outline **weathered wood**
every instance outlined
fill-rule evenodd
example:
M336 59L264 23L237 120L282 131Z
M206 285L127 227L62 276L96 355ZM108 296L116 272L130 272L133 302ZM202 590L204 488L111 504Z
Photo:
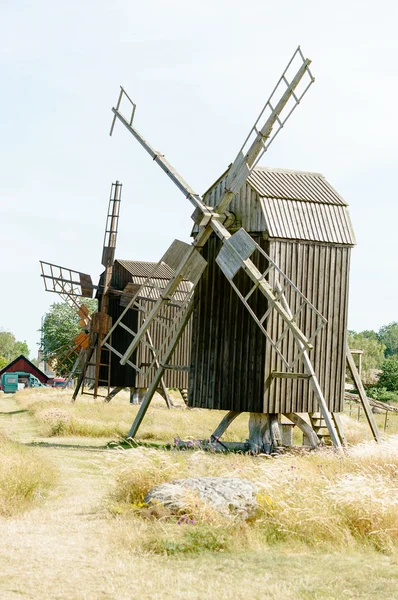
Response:
M352 355L347 343L346 352L347 362L359 394L360 399L368 422L372 433L374 438L377 443L381 442L381 437L374 416L372 412L361 380Z
M306 351L300 339L296 338L297 345L303 350L302 359L306 370L310 377L310 382L316 398L319 404L322 415L326 423L332 442L337 449L342 452L342 446L333 421L325 400L312 364ZM291 311L284 294L281 294L281 302L284 306L286 311L291 314ZM276 285L276 289L281 292L282 289L279 282L277 280Z
M115 387L108 395L104 400L104 402L110 402L118 393L124 389L123 387Z
M312 448L316 448L320 446L320 442L319 438L315 432L309 424L296 413L284 413L284 416L294 423L294 424L298 426L301 431L308 437L310 444Z
M161 377L160 382L160 393L165 400L168 409L171 409L172 405L171 399L169 397L164 381L163 377ZM149 330L146 333L146 337L151 349L151 353L154 359L154 363L157 369L160 367L159 362L156 357L154 351L152 350L153 346L153 342Z
M155 376L151 382L140 408L132 425L128 434L128 437L134 437L138 430L154 395L165 370L163 366L160 366L157 370ZM168 362L172 356L180 338L192 314L193 304L191 300L191 303L187 310L185 315L178 328L175 332L171 341L165 353L164 361Z
M269 414L269 421L270 431L273 449L282 446L282 435L281 430L279 424L279 419L277 414Z
M274 378L297 379L309 379L309 375L305 373L302 373L284 372L275 371L271 373L271 377Z
M332 415L340 440L343 446L345 447L347 446L347 442L343 426L340 418L340 414L336 412L335 411Z
M270 454L272 450L272 440L271 436L269 415L262 413L250 413L249 422L249 448L252 453L263 453Z
M175 443L176 447L180 449L193 449L208 450L214 452L247 452L250 450L248 442L223 442L219 441L211 442L208 440L193 440L187 441L181 440L177 440Z
M229 411L222 419L220 423L210 437L210 441L218 441L226 430L239 414L242 414L238 411Z

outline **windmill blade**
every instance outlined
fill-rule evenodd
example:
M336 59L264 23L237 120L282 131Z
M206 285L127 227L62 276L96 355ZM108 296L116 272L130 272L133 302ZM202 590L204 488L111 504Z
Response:
M229 192L238 192L241 187L267 150L272 142L284 126L291 115L298 106L306 93L315 80L309 68L312 60L304 58L300 45L293 55L260 113L242 146L235 160L229 170L226 188ZM217 208L222 211L223 198Z
M98 288L93 284L90 275L67 268L42 261L40 261L42 273L41 276L43 279L46 291L65 295L69 297L80 297L92 298L94 289Z
M81 351L81 347L80 344L76 344L75 340L71 340L71 341L64 345L48 353L49 354L45 353L47 363L49 364L54 371L60 375L63 375L69 371L68 363L75 360L77 353Z
M87 327L91 320L91 316L90 316L88 307L83 303L82 304L78 306L78 315L80 318L79 324L83 329L87 328Z
M101 367L107 370L108 388L110 380L110 355L109 351L105 351L109 359L106 363L103 357L102 346L104 338L111 327L111 319L108 314L109 297L109 293L113 270L117 237L119 219L122 184L117 180L111 187L105 230L102 254L102 265L106 268L104 278L104 284L100 291L101 293L98 312L92 316L91 325L91 332L98 334L93 338L96 351L95 356L95 367L94 371L95 375L92 379L94 388L93 397L97 398L100 381L100 375ZM93 352L87 352L87 365ZM84 373L87 367L85 364Z
M104 238L101 264L107 268L113 266L117 238L119 218L121 197L122 185L118 180L114 183L112 183L111 188L107 216Z
M218 212L224 212L228 207L234 195L244 183L251 172L299 104L306 93L315 80L309 68L311 60L305 59L299 45L277 83L249 133L230 169L225 192L217 207ZM216 212L210 209L166 159L164 155L154 149L138 131L133 125L136 106L122 86L116 107L111 109L114 114L110 134L112 135L116 119L120 120L131 133L186 197L205 217L204 226ZM120 105L125 97L132 108L129 119L120 112ZM298 68L294 75L290 75L291 70L295 68L297 64ZM304 79L304 88L298 90ZM272 133L276 125L276 130Z

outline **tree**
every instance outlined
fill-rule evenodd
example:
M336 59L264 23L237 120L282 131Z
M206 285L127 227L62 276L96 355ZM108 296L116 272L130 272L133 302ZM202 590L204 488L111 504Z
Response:
M372 383L374 379L374 371L380 369L384 359L384 354L385 346L377 340L377 337L370 336L368 331L357 333L350 331L348 334L348 344L351 349L359 349L363 350L362 363L362 376L364 383Z
M379 337L377 332L373 330L365 330L361 332L360 331L360 335L368 339L379 341Z
M398 391L398 357L395 356L390 358L385 359L382 364L382 372L379 378L378 385L379 387L387 389L387 391Z
M0 357L6 361L4 366L17 357L22 354L27 357L29 356L29 350L26 341L22 342L16 340L15 336L11 332L5 331L0 331Z
M72 308L65 303L53 303L46 314L41 329L41 350L45 359L47 360L59 357L61 354L60 350L73 343L74 338L84 330L79 324L80 318L76 309ZM97 301L94 299L82 299L81 304L85 304L91 314L97 310ZM73 357L72 359L65 362L65 371L69 371L73 363Z
M398 322L393 322L389 324L381 327L379 331L379 340L384 344L386 348L385 353L386 358L391 356L398 355Z

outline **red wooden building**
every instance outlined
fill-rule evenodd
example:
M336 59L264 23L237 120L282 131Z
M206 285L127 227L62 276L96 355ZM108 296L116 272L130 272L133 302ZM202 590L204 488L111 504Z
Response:
M36 377L44 385L49 383L50 379L46 374L37 367L28 359L22 355L20 355L0 370L0 379L2 374L8 372L22 372L29 373Z

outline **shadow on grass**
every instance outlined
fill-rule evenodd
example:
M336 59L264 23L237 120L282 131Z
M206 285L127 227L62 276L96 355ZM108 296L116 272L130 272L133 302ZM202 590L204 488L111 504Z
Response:
M181 444L175 443L148 442L142 441L132 438L117 440L108 442L107 447L110 448L132 449L140 447L146 448L150 448L167 451L189 452L191 451L204 450L210 453L224 454L228 453L238 454L242 454L242 449L229 448L225 445L223 449L218 448L217 450L206 442L203 443L198 440L196 441L182 442ZM217 442L222 446L223 446L222 442Z
M29 447L54 448L78 450L97 451L101 451L108 450L109 448L108 444L92 446L81 444L67 444L52 442L45 442L41 441L39 442L31 442L20 444Z
M146 442L131 438L118 440L107 442L107 448L114 449L120 448L125 449L133 449L138 447L151 448L162 450L174 450L178 449L175 445L169 442Z
M0 412L0 416L5 416L19 414L28 412L27 409L22 409L20 410L10 411L4 412Z

